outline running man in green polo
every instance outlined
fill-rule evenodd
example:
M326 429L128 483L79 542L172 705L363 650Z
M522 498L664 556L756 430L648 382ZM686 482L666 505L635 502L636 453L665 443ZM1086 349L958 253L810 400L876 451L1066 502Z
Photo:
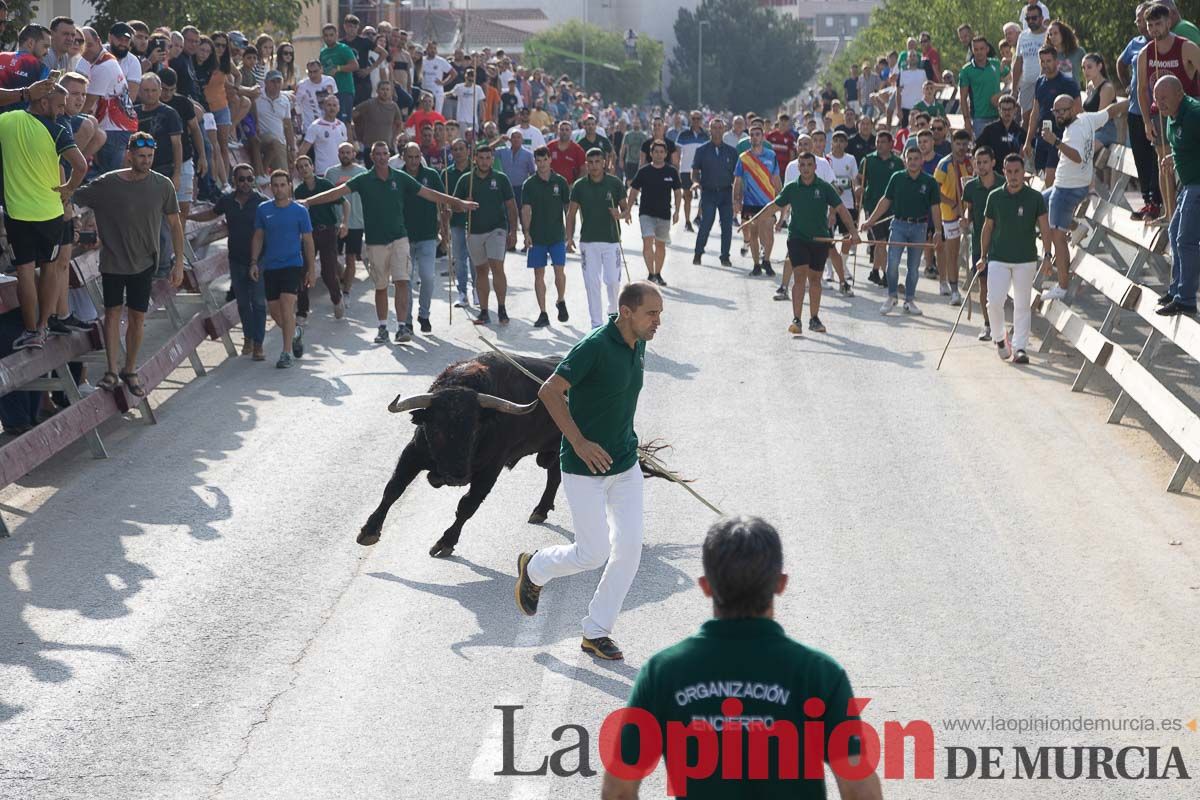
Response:
M510 321L505 306L507 283L504 271L505 252L516 245L518 212L511 184L507 176L493 169L494 154L490 145L482 144L475 148L475 169L460 178L453 192L456 197L469 199L478 204L478 209L468 216L467 245L471 262L475 270L475 283L479 298L480 311L474 322L479 325L489 324L488 301L489 286L495 290L498 320L503 326Z
M518 555L515 597L522 614L536 614L541 588L550 580L605 566L584 620L582 650L604 660L619 660L624 656L611 637L619 611L636 574L640 560L643 531L643 476L638 457L638 439L634 429L634 418L644 374L645 343L653 338L661 321L663 299L657 287L646 280L627 284L619 295L619 312L576 344L537 393L563 434L560 455L562 483L574 520L575 542Z
M981 233L981 252L987 254L978 260L975 268L979 271L989 270L987 301L989 317L999 325L1003 325L1005 307L1011 283L1014 309L1011 344L1006 336L996 335L997 352L1000 358L1018 364L1028 364L1027 349L1031 323L1031 298L1033 283L1038 270L1038 237L1040 233L1044 255L1043 268L1048 272L1051 265L1051 232L1046 201L1042 194L1025 184L1024 162L1020 155L1011 154L1005 158L1003 166L1005 185L990 192L987 198L984 224Z
M308 207L336 201L355 191L362 200L365 238L368 256L368 272L374 283L379 332L383 342L387 342L388 290L389 283L395 283L395 306L398 321L397 341L411 340L412 330L409 318L410 302L409 284L411 273L408 232L405 223L405 204L420 198L461 211L475 210L478 204L442 193L420 183L407 173L388 166L390 154L387 142L377 141L371 147L372 171L363 173L342 184L299 202Z
M785 185L773 202L782 210L790 213L787 243L788 259L793 267L794 285L792 300L794 318L788 329L792 334L801 334L805 284L808 283L811 315L808 326L812 332L825 332L826 328L819 319L822 284L820 277L825 267L830 248L829 210L833 209L849 233L851 244L858 244L857 227L847 211L839 193L832 185L816 176L816 158L811 152L802 152L798 157L799 177Z
M904 162L893 152L893 137L889 131L879 131L875 138L876 150L865 156L860 167L860 206L867 215L871 214L882 197L893 174L905 170ZM886 266L886 253L883 247L871 245L872 267L867 281L885 287L887 282L883 274ZM887 241L890 235L890 221L877 223L874 227L862 226L868 232L870 240Z
M558 299L556 305L559 322L566 322L569 318L565 301L566 276L565 271L566 250L564 217L570 200L570 188L565 179L552 169L550 149L544 146L534 150L536 172L523 182L521 217L527 253L527 266L534 270L535 293L540 312L534 327L544 327L550 325L546 307L545 267L548 262L553 266L555 285Z
M936 247L941 241L940 191L935 179L923 171L923 154L915 148L905 151L905 171L894 174L890 179L884 194L863 227L869 229L891 209L895 214L890 226L887 281L889 295L880 308L880 314L887 315L897 306L899 265L902 251L908 248L905 290L904 312L913 315L921 315L921 311L915 302L915 292L920 275L921 245L926 244L926 233L931 217L933 224L933 242Z
M657 722L659 747L666 746L668 794L695 800L726 800L749 797L824 800L827 796L823 769L817 778L805 778L806 755L818 754L830 765L842 800L882 800L879 776L873 771L863 777L846 778L847 767L859 764L863 744L859 736L845 736L844 723L860 724L861 717L848 709L854 694L846 670L828 654L789 638L774 618L774 599L788 588L780 535L772 525L757 517L743 516L721 519L710 527L702 547L703 576L698 579L700 591L712 601L712 618L702 624L699 632L652 656L638 672L627 707L646 711ZM601 792L604 799L631 800L638 797L641 778L606 773ZM638 726L627 724L620 729L621 761L627 765L658 762L645 757ZM708 750L704 778L689 778L672 772L698 765L693 738L702 737L701 751ZM799 765L794 776L783 774L777 748L794 748L790 762ZM682 738L666 734L669 724L688 726L697 721L708 725ZM763 776L755 768L758 734L762 747L773 751L762 766ZM822 741L807 740L813 730L823 733ZM808 713L814 700L821 702L821 712ZM673 747L687 747L687 753L673 752ZM819 717L819 725L805 725Z

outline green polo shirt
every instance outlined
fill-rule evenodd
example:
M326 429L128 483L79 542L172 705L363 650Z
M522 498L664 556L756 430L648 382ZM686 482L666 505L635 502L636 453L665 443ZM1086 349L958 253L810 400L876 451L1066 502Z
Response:
M915 111L922 111L930 115L932 118L945 117L945 109L942 103L936 101L929 105L922 100L915 103L912 110Z
M564 212L569 202L570 190L565 178L551 169L549 180L543 180L536 174L532 175L523 183L522 194L522 205L531 207L530 236L534 245L548 246L561 243L565 241Z
M594 181L586 174L574 183L571 190L570 201L578 204L581 217L581 224L579 238L581 242L604 242L615 243L619 241L617 223L611 215L611 210L614 206L618 207L627 194L622 181L614 176L605 174L600 181Z
M460 170L452 163L444 169L442 177L447 192L453 192L456 188L460 177L467 174L467 170ZM455 212L451 214L449 225L452 227L466 227L467 216L466 212Z
M1179 178L1179 185L1200 184L1200 100L1186 95L1182 100L1177 115L1167 119L1167 138L1174 156L1175 168Z
M418 198L415 202L407 203L404 210L405 224L410 242L421 242L438 238L438 205ZM445 188L437 171L426 166L421 166L417 177L405 172L415 179L420 185L442 193Z
M334 227L339 225L341 200L337 202L317 205L308 208L310 219L313 226L321 226ZM331 182L321 177L315 177L314 186L310 191L302 180L294 186L294 196L296 200L305 199L335 187Z
M593 330L575 345L554 371L571 384L567 396L571 416L585 438L600 445L612 459L610 469L601 475L618 474L635 465L638 459L638 440L633 426L638 397L643 384L645 343L639 340L633 348L626 343L616 323L616 315L610 315L608 323ZM560 466L564 473L589 476L593 474L564 437L560 447Z
M601 149L607 158L613 152L614 148L608 138L597 133L595 139L590 141L585 137L581 137L577 142L585 153L592 148L597 148Z
M959 85L970 92L972 119L995 119L999 117L999 109L991 104L991 98L1000 92L1002 78L1009 71L1002 67L999 59L989 58L983 67L977 66L972 58L959 72Z
M499 229L507 230L508 222L507 201L515 198L508 176L493 169L487 176L482 176L476 169L472 180L471 172L461 176L455 188L455 196L464 199L472 199L479 204L479 208L475 209L468 218L470 223L468 233L475 234L487 233Z
M389 167L387 177L383 179L377 177L374 168L347 181L350 190L358 194L362 201L365 243L369 245L384 245L408 236L405 220L405 208L408 203L427 202L417 196L422 187L415 179L403 172Z
M972 264L980 260L981 234L985 219L986 203L988 194L993 190L1005 186L1005 180L1003 174L999 172L994 172L995 182L990 188L984 186L978 177L973 177L964 184L962 192L962 202L970 206L971 211L972 237Z
M827 182L814 176L812 183L806 185L799 177L785 185L773 202L781 208L791 206L792 210L788 228L788 238L808 242L817 237L827 237L831 235L827 222L829 209L841 206L842 202L839 192Z
M338 94L353 94L355 90L353 72L337 72L337 68L345 64L353 62L357 64L357 56L354 50L344 42L338 41L334 45L322 47L319 53L319 59L324 73L333 77L336 85Z
M1183 37L1200 46L1200 28L1190 21L1181 19L1171 30L1173 34Z
M1042 194L1028 186L1023 186L1017 193L1012 193L1003 185L988 193L985 216L995 222L987 259L1007 263L1025 263L1038 261L1038 218L1047 213L1047 204Z
M847 715L847 705L854 694L847 674L837 661L820 651L789 638L777 621L760 618L709 619L697 633L653 655L641 668L630 693L628 707L644 709L656 719L665 743L667 723L687 724L703 720L720 733L727 721L720 706L731 698L740 703L741 779L722 780L721 775L733 765L723 763L725 742L719 744L716 755L722 760L707 779L689 780L683 789L688 800L724 800L753 797L765 800L826 800L825 778L804 780L804 754L812 745L805 741L805 722L819 720L805 716L802 705L810 699L821 699L826 710L819 718L824 741L818 746L827 762L830 739L840 724L861 717ZM799 763L799 778L780 778L777 742L771 745L765 778L749 780L749 727L766 726L786 722L794 726L798 748L793 763ZM627 764L636 763L640 744L638 728L628 724L621 731L622 759ZM860 739L851 737L846 748L852 755L860 752Z
M884 195L890 202L890 210L897 219L913 219L931 216L931 207L940 204L940 191L935 179L930 175L922 172L912 179L905 170L893 175L889 180Z
M879 200L883 196L891 177L898 172L903 172L905 168L904 162L893 152L887 159L882 158L876 150L864 157L861 169L864 183L863 204L864 211L869 214L873 211Z

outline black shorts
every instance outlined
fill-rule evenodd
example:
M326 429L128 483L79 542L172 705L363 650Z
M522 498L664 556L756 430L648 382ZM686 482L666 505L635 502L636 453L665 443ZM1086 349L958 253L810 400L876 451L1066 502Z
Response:
M149 310L152 286L155 278L156 265L131 275L101 273L104 308L117 308L125 305L129 310L145 313Z
M60 245L73 245L75 237L75 225L76 219L74 218L63 220L63 225L62 234L60 238Z
M878 223L871 227L871 239L875 241L886 242L890 239L890 228L891 220Z
M62 215L50 220L34 222L17 220L5 214L5 228L9 244L13 252L13 264L17 266L35 263L48 263L54 261L57 257L63 234L64 221Z
M761 211L766 206L759 206L743 204L741 213L742 221L744 222L748 221Z
M680 177L683 191L688 191L693 187L693 182L690 171L686 172L680 173Z
M836 225L836 229L839 233L848 235L850 231L843 222L840 215L835 215ZM853 208L847 207L847 212L852 220L857 220L857 211Z
M280 299L281 294L285 293L295 295L299 294L302 284L304 267L288 267L265 270L261 270L264 283L265 294L268 301L275 301Z
M362 256L363 239L364 229L349 229L346 237L338 239L338 255L352 255L358 257Z
M803 241L799 239L789 238L787 242L788 258L795 269L805 265L811 270L818 272L823 272L829 252L829 244L820 242Z

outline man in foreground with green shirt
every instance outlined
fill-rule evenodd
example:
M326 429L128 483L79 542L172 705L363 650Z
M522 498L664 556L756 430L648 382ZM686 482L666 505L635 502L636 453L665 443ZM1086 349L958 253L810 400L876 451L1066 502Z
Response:
M1031 321L1031 294L1038 267L1037 239L1040 232L1043 252L1043 269L1050 270L1051 235L1046 202L1043 195L1025 184L1024 162L1020 155L1011 154L1005 158L1003 166L1005 185L988 193L980 245L983 255L976 264L977 271L989 270L987 301L989 318L997 325L1003 326L1005 307L1011 283L1014 309L1011 345L1007 336L995 336L998 356L1017 364L1026 364Z
M849 233L851 244L858 245L858 231L843 202L840 194L832 185L816 176L816 157L810 152L802 152L798 157L799 177L785 185L773 202L784 212L790 212L787 243L788 259L793 268L794 284L792 299L794 318L788 329L792 334L801 334L805 286L807 281L810 298L810 331L824 333L826 329L818 318L822 288L820 276L824 270L830 248L829 211L834 210Z
M829 655L789 638L774 617L774 597L786 591L789 576L783 572L782 538L773 526L758 517L743 516L721 519L710 527L702 547L703 576L697 580L704 597L711 598L713 618L703 623L698 633L652 656L640 670L629 697L628 708L648 713L658 725L656 754L665 748L668 794L696 800L725 800L751 797L826 800L824 772L817 778L804 778L810 752L830 765L842 800L882 800L880 780L874 771L854 780L843 776L862 759L863 742L858 735L845 736L847 728L861 726L861 717L852 710L854 694L845 669ZM659 761L645 752L656 745L641 738L640 731L655 728L648 720L641 725L627 724L620 729L620 761L625 765L648 764L638 775L615 775L609 758L601 792L602 800L636 800L642 779ZM667 733L668 725L690 726L703 722L708 733L679 737ZM788 762L796 766L794 775L785 774ZM690 740L700 737L699 751Z
M539 390L538 396L563 434L560 455L562 483L574 520L575 542L518 555L515 595L518 608L529 617L536 613L541 589L549 580L605 567L583 622L582 650L604 660L620 660L624 656L611 637L619 611L636 574L640 560L643 531L643 477L638 456L638 440L633 423L644 374L645 343L653 338L660 324L663 300L658 288L647 280L627 284L618 296L619 311L577 343Z
M361 174L338 186L310 197L301 203L309 207L337 201L353 192L358 194L362 201L365 239L367 246L369 274L374 283L379 332L376 342L387 342L388 292L389 283L395 283L395 307L398 323L396 342L408 342L412 337L409 283L411 272L408 232L405 222L405 204L421 200L448 205L459 211L475 210L477 203L453 197L421 184L410 175L389 166L390 151L387 142L377 141L371 147L372 170Z

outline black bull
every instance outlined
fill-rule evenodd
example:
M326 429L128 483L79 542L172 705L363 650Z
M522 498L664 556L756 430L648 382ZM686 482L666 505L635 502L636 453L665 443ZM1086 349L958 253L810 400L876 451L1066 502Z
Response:
M488 494L504 467L511 468L527 455L536 454L536 463L547 470L546 487L528 522L545 522L561 480L558 453L562 434L536 396L540 386L497 354L488 353L449 366L436 378L427 394L392 402L391 411L411 411L416 431L402 452L381 501L359 533L357 543L370 546L378 541L387 512L421 471L427 471L431 486L470 486L458 503L455 520L428 552L434 557L451 556L464 526ZM551 375L560 359L516 356L515 360L543 381Z

